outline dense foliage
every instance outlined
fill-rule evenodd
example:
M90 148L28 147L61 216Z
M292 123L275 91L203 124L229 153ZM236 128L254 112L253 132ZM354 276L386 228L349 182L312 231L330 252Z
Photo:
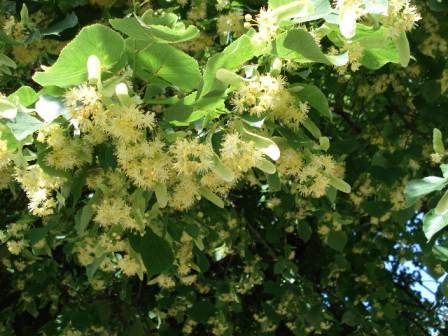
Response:
M421 273L402 267L406 260L438 279L446 274L448 247L443 229L448 225L448 196L436 192L432 198L421 197L448 186L447 154L442 135L445 130L447 101L448 2L432 0L411 3L407 0L341 0L331 5L327 0L214 1L196 0L159 1L87 0L0 1L0 187L1 335L406 335L444 334L448 279L440 283L434 304L423 298L414 285L421 283Z

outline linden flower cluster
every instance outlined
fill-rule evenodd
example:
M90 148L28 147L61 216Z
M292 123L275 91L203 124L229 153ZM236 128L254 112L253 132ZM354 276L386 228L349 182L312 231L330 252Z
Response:
M89 170L89 174L86 179L86 183L87 187L91 190L95 190L101 187L101 186L105 186L110 193L115 196L120 195L126 195L126 191L128 188L128 184L127 180L125 176L121 171L117 170L104 170L100 168L96 168Z
M410 0L393 0L388 2L388 15L382 17L380 21L386 28L388 32L391 37L396 37L402 32L409 31L413 29L417 21L421 20L421 17L417 10L415 6L411 5Z
M250 141L246 141L242 140L240 134L236 132L232 132L225 135L223 142L222 141L220 152L223 163L231 169L235 174L237 180L245 173L258 164L262 160L264 155L261 151L257 150L254 143Z
M86 266L90 264L94 261L96 254L96 242L93 238L89 237L86 237L86 238L79 242L75 248L74 250L77 254L77 256L78 260L81 265Z
M33 165L23 169L16 168L16 179L25 191L29 200L28 208L35 216L47 216L53 214L57 204L56 200L53 193L60 188L66 181L64 178L48 175L37 165Z
M132 209L123 199L114 197L110 197L102 200L99 204L95 206L96 211L96 215L94 219L100 226L106 229L115 225L119 225L125 229L142 231L144 228L140 227L137 222L132 218L131 213Z
M137 274L142 274L145 270L145 269L140 259L130 255L129 252L130 248L127 242L126 242L114 234L110 237L103 233L99 238L95 237L86 237L81 241L78 242L74 250L77 255L77 259L81 265L86 266L92 264L97 256L102 254L104 257L100 265L101 271L110 273L116 271L118 267L126 276L131 277ZM100 278L96 280L101 282Z
M129 255L125 255L118 261L118 265L126 276L130 277L143 272L144 268L144 267L140 261L135 258L133 258Z
M206 144L202 144L196 139L191 140L183 138L185 139L179 139L171 146L170 151L174 159L174 168L178 174L182 174L188 176L192 176L195 172L204 173L210 169L211 164L212 150L211 146Z
M91 117L102 110L102 106L99 94L93 86L86 85L82 85L77 87L72 88L65 93L65 105L67 106L71 120L71 122L83 132L88 132L92 130L94 126Z
M101 103L101 97L94 87L86 85L82 85L71 89L66 93L66 104L70 113L71 121L83 134L90 143L97 144L106 141L106 135L114 136L119 142L128 143L134 143L145 137L147 129L152 130L155 125L155 117L154 113L147 113L143 111L134 103L126 105L111 103L105 110Z
M0 190L6 188L9 182L12 178L13 170L13 163L12 165L13 153L9 150L8 150L6 141L2 140L0 140Z
M181 244L176 254L177 264L178 262L177 272L180 279L183 284L187 285L191 285L195 282L197 277L195 274L191 274L192 268L191 270L191 266L193 259L193 241L191 237L185 232L183 232L181 238Z
M237 91L232 99L232 103L235 107L236 111L241 114L247 112L251 115L259 117L264 116L272 116L273 119L282 122L287 126L293 128L298 128L301 123L307 118L309 107L307 103L299 101L285 88L284 80L280 77L274 77L270 75L261 75L249 80Z
M311 158L307 159L301 154L291 148L283 150L277 166L278 171L284 176L292 179L295 183L293 191L299 193L304 196L309 196L317 198L324 196L327 188L330 184L330 177L333 176L341 177L343 174L343 169L339 167L332 157L328 155L311 155Z
M378 20L386 27L389 37L396 38L403 32L412 30L415 25L415 23L421 19L421 17L417 11L416 7L410 4L410 0L393 0L388 2L387 15L381 15ZM365 2L361 0L337 0L337 7L339 10L339 24L341 32L343 36L350 39L355 35L356 29L356 21L362 16L366 14Z
M5 22L3 26L3 31L8 35L16 39L17 40L23 40L25 37L26 28L22 22L17 22L14 16L10 16Z
M54 55L58 55L65 44L65 42L49 39L42 39L27 45L14 45L12 48L12 52L14 59L18 63L22 65L28 66L36 62L39 58L44 52L50 54Z
M93 169L87 178L87 185L92 189L105 183L112 196L105 196L95 207L96 214L95 221L104 228L119 224L125 229L141 231L145 228L138 225L126 200L127 196L112 185L118 184L122 190L127 190L125 179L129 178L133 184L145 190L152 191L156 188L163 188L167 190L169 207L179 210L185 210L191 207L201 196L200 188L206 188L213 192L225 196L233 184L249 170L259 163L263 155L252 142L243 141L236 133L225 136L221 154L223 163L231 169L235 176L232 181L225 181L213 171L215 153L210 144L201 142L198 138L180 137L169 145L157 135L148 140L149 132L155 132L155 115L142 110L130 99L127 103L110 101L107 106L103 104L101 96L93 86L81 85L68 91L65 97L67 106L70 112L71 122L78 130L79 135L69 139L59 124L53 124L39 133L39 140L49 145L52 150L46 157L46 161L49 165L62 169L75 169L73 158L77 159L77 167L90 162L93 144L104 142L110 137L114 142L116 149L116 155L120 173L114 173ZM63 154L66 160L62 163ZM84 161L78 158L85 157Z
M230 1L228 0L217 0L215 6L215 8L218 10L216 11L221 11L230 5Z
M108 180L114 180L123 190L127 190L126 177L135 185L149 192L161 187L167 189L169 206L178 210L187 210L201 197L200 188L206 188L221 195L226 195L232 186L245 173L258 164L263 155L252 142L243 141L237 133L225 136L221 155L224 162L233 172L235 177L233 181L225 181L212 171L215 154L210 144L200 142L198 138L180 137L168 146L158 135L148 140L148 133L155 130L155 114L145 112L130 99L127 103L111 101L105 106L99 93L93 86L82 85L69 90L66 95L66 104L70 112L71 122L78 130L79 135L73 138L67 137L59 124L53 124L39 133L39 141L46 143L53 149L46 157L46 161L49 165L62 169L71 169L91 162L92 145L106 141L109 136L115 144L117 161L121 175L96 169L91 170L86 182L91 190L106 182L109 191L115 190L113 197L106 196L95 207L96 213L95 220L101 227L106 228L119 223L126 229L142 231L143 227L139 226L133 217L130 206L126 201L127 195L119 192ZM78 160L82 156L86 160ZM65 154L65 161L61 160ZM77 163L75 167L74 157Z
M177 43L176 46L185 51L187 51L197 53L202 53L208 48L213 45L213 39L209 36L203 32L201 32L198 37L195 38L195 39L180 43Z
M199 0L201 1L195 1L190 10L188 11L187 16L188 20L195 21L197 21L203 19L207 16L207 1L203 0Z
M237 11L232 11L226 14L220 15L217 19L217 32L223 35L227 35L233 33L238 36L244 33L243 16L241 12Z
M66 132L60 124L52 124L39 131L37 139L41 142L47 144L51 147L51 151L45 155L45 162L49 165L58 169L65 170L70 170L91 162L92 158L92 148L90 144L78 137L72 138L68 137L65 133Z
M354 42L346 45L346 47L345 47L348 52L349 60L350 67L352 71L356 71L359 70L360 66L361 66L360 61L363 56L364 52L364 49L359 42Z
M343 36L347 38L351 38L355 35L356 27L356 20L365 14L365 6L364 1L360 0L337 0L337 7L339 10L339 24L340 30Z
M440 26L437 20L434 16L427 12L423 17L422 23L425 30L429 35L429 37L425 38L419 46L421 52L426 55L434 58L439 53L445 53L448 49L448 43L444 37L439 34Z
M262 8L257 16L255 21L259 31L255 33L252 38L252 42L256 45L260 45L261 46L271 41L275 37L278 30L277 18L274 14L273 10L269 8L265 9ZM251 15L246 16L246 21L251 21Z
M132 144L120 143L117 147L117 157L119 165L135 185L146 190L152 190L157 183L166 183L172 175L171 171L172 165L172 161L165 147L165 143L158 138L151 141L140 141Z

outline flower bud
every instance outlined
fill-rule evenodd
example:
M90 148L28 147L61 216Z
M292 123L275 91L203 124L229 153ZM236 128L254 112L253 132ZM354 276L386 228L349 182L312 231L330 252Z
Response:
M243 79L232 71L225 69L219 69L216 73L216 78L224 83L229 84L235 87L240 87L243 82Z
M127 85L124 83L118 83L115 88L115 92L117 96L129 96L128 89Z
M131 99L129 96L128 88L126 84L124 83L120 83L115 86L115 93L117 96L119 100L122 105L130 105L131 103Z
M101 63L98 57L94 55L90 55L87 61L88 79L89 83L97 83L101 81Z
M275 58L271 66L271 70L270 72L272 76L278 76L280 73L282 69L282 61L279 57Z

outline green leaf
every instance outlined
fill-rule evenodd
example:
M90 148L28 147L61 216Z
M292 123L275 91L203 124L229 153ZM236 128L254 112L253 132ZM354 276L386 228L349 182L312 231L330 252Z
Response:
M0 66L5 66L14 69L18 66L17 65L12 59L5 55L0 53ZM1 40L1 36L0 38Z
M109 22L113 28L130 37L137 40L151 41L151 33L146 29L134 18L128 17L129 18L111 19L110 18Z
M227 182L231 182L235 179L235 175L231 169L224 165L218 156L218 155L214 154L212 158L212 161L211 170L216 174L222 179Z
M448 260L448 247L443 245L435 245L432 247L432 251L435 257L440 260L444 262L447 262Z
M20 145L11 130L8 126L2 123L0 123L0 139L6 141L8 150L14 151L18 149Z
M330 186L326 189L326 196L330 203L333 209L335 208L335 203L337 195L337 191L334 187Z
M166 12L161 14L157 13L156 13L151 9L149 9L142 15L140 19L147 25L160 25L168 27L173 28L178 24L179 17L177 14L173 13L168 13Z
M2 30L0 30L0 42L2 42L8 45L20 45L21 43L17 41L12 37L8 35Z
M220 115L225 108L224 103L225 99L222 95L216 96L209 96L201 98L195 101L197 93L196 90L190 94L171 106L170 106L164 110L165 119L175 126L187 126L194 122L203 118L209 120L210 120Z
M128 36L137 40L151 41L171 43L177 43L192 40L199 34L199 30L194 26L191 25L186 28L182 22L177 23L173 28L162 25L154 24L147 24L141 19L128 17L130 18L114 19L109 20L109 21L113 28L123 33Z
M409 206L413 205L420 197L430 193L434 191L438 191L443 189L446 185L448 183L448 179L434 176L429 176L419 180L414 180L410 181L406 188L405 192L406 204Z
M410 48L409 44L405 31L401 31L401 32L397 38L395 39L395 43L397 47L399 59L399 63L404 67L408 65L410 58Z
M381 217L387 213L390 208L390 203L382 201L373 201L367 200L362 203L362 208L365 212L371 216L377 217Z
M199 193L205 198L220 208L224 208L224 203L222 199L205 187L201 187L200 189L199 187Z
M309 118L308 118L303 121L302 122L303 127L310 132L313 137L317 139L320 139L322 135L320 130L314 122Z
M321 150L326 151L330 148L330 144L329 139L328 137L321 136L319 139L319 144L318 149Z
M283 42L283 46L288 49L292 50L296 52L308 60L313 62L317 62L326 64L330 65L331 64L338 66L344 65L348 63L348 54L344 53L340 55L335 56L331 55L325 55L317 44L314 38L310 33L303 29L299 28L288 31L285 37Z
M435 211L438 214L442 214L448 210L448 192L447 190L439 201L436 206Z
M395 63L399 62L398 50L394 40L389 37L385 28L380 26L380 28L368 26L358 23L357 26L356 36L353 38L353 42L359 43L364 51L360 61L362 65L370 69L377 69L390 62ZM338 41L338 44L343 43L342 41Z
M256 148L269 157L273 160L276 161L280 158L280 150L276 143L270 139L256 134L249 131L243 127L240 120L235 122L235 127L245 141L253 141Z
M96 272L100 266L105 257L105 253L101 253L99 256L95 257L92 263L87 266L86 267L86 274L89 281L91 281L93 278Z
M300 83L291 87L291 91L303 101L308 102L310 106L317 110L321 115L331 120L332 116L329 106L327 98L318 87L308 84L304 84Z
M31 87L27 86L23 86L8 96L8 100L15 104L16 100L21 106L27 107L33 104L38 98L38 94Z
M269 186L269 191L272 192L276 192L281 190L281 182L278 174L274 173L275 174L266 174L267 181Z
M261 159L261 160L257 162L255 166L259 169L267 174L274 174L276 171L276 166L270 161L265 159Z
M312 229L310 225L305 221L299 221L298 226L298 237L305 242L307 242L311 237L312 233Z
M64 105L61 100L50 96L40 96L38 101L36 102L35 109L37 114L47 123L51 122L58 117L62 115L66 115L67 111Z
M334 176L330 176L330 185L334 187L336 189L345 193L349 193L351 192L351 188L349 184L343 180L339 178Z
M314 5L312 1L308 0L296 0L290 2L286 4L283 4L272 11L271 15L276 18L278 22L292 19L301 18L309 15L314 12Z
M167 204L168 200L168 196L167 189L165 184L159 182L154 186L154 190L157 200L158 203L161 208L164 208Z
M174 255L170 246L166 240L153 233L150 229L147 229L143 236L137 235L130 235L129 240L131 245L134 250L139 253L146 268L149 277L156 275L168 270L172 265L174 261Z
M235 70L261 52L252 45L250 35L245 34L233 42L221 52L215 55L208 60L204 74L204 82L200 94L200 98L212 92L216 91L220 92L224 92L227 86L216 78L216 74L219 69Z
M448 213L441 214L437 214L435 210L431 209L425 216L423 220L423 231L428 241L430 241L435 234L436 234L448 225Z
M151 77L159 77L176 86L185 91L190 91L199 87L201 80L201 76L198 64L196 60L182 51L170 45L161 43L155 43L137 52L135 67L136 74L142 79L146 80ZM128 48L131 48L129 41Z
M269 8L274 9L275 9L281 6L294 2L295 0L268 0Z
M333 249L339 252L342 252L348 240L347 235L342 231L330 231L327 236L327 240L326 241L329 246Z
M448 164L441 164L440 167L441 170L444 178L448 178Z
M301 63L306 63L310 62L309 60L299 53L293 50L286 47L285 46L284 42L287 36L287 32L285 32L277 36L277 38L273 41L271 45L271 49L270 53L273 55L278 56L284 59L291 60Z
M334 10L331 8L330 1L326 0L313 0L311 1L314 5L314 11L308 15L295 19L294 22L302 23L323 18L329 14Z
M445 148L443 143L442 134L440 130L436 128L434 128L433 131L433 146L434 152L438 153L443 155L445 152Z
M110 168L115 169L117 166L117 160L115 154L115 146L111 143L103 143L101 144L96 146L95 151L96 149L96 154L100 165L103 169L107 169Z
M133 206L133 210L138 212L142 215L146 210L147 206L147 202L151 199L152 193L139 188L136 188L132 194L131 198L131 202Z
M84 233L94 214L93 203L93 197L88 203L88 204L83 207L80 211L81 211L80 215L79 222L75 224L75 229L78 235L80 236Z
M24 26L28 27L29 25L29 12L27 7L25 3L23 3L21 8L20 15L20 21Z
M29 241L30 244L33 245L40 241L40 240L45 238L48 233L49 229L48 227L42 227L38 228L32 228L26 231L24 235L25 240Z
M66 15L64 19L56 23L51 25L47 28L43 29L40 30L40 35L45 36L50 35L54 35L58 36L62 32L67 29L75 27L78 23L78 19L76 15L73 13L71 13Z
M225 69L218 69L216 73L216 78L225 84L233 86L235 88L239 88L244 82L243 78L239 76L232 71Z
M108 27L98 24L84 27L77 36L62 50L58 59L54 64L43 72L38 72L32 77L36 82L43 86L48 86L52 85L62 87L67 87L79 84L87 81L87 60L89 56L96 55L100 60L103 73L108 74L112 74L122 68L124 60L124 41L120 35Z
M28 136L32 134L36 131L44 127L46 124L28 114L22 112L18 112L15 119L6 123L11 130L16 139L20 141L24 139Z
M66 91L62 88L55 86L48 86L43 88L38 92L39 96L44 96L59 97L64 96L65 92Z
M11 119L12 119L16 118L18 109L16 105L7 99L5 98L0 97L0 118Z
M201 323L206 324L211 316L212 316L214 311L216 310L215 305L208 301L201 299L199 299L194 302L192 306L189 310L188 312L192 319Z

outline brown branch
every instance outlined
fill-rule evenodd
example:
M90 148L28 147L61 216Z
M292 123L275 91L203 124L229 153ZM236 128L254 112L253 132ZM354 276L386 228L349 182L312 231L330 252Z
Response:
M260 234L250 223L246 222L247 224L247 226L254 235L257 240L264 246L265 246L268 253L272 258L272 259L276 260L277 258L275 251L272 248Z

